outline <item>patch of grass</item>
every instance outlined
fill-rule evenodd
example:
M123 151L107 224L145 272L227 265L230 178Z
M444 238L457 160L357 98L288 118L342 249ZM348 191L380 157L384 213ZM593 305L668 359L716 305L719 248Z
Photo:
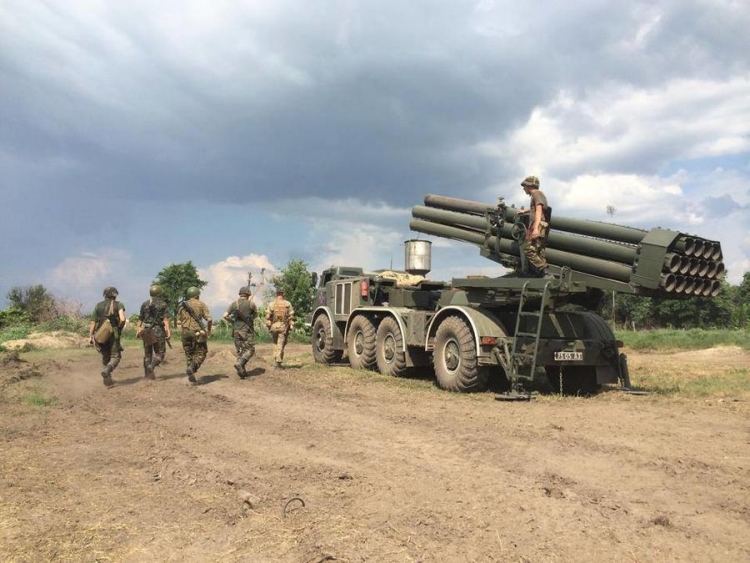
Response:
M631 331L617 331L616 336L629 348L635 350L695 350L711 348L717 346L737 346L750 350L750 330L734 330L718 329L714 330L694 329L687 330L667 329L659 329L657 330Z
M679 396L695 398L716 397L736 397L748 394L750 390L750 368L732 368L720 374L702 374L694 376L689 376L679 372L662 372L631 374L632 383L635 388L656 394L668 396Z
M12 340L16 340L26 338L32 331L32 327L25 325L19 325L17 326L11 326L6 328L0 329L0 344Z
M32 406L43 407L48 407L57 403L57 397L46 395L39 391L35 390L20 396L19 398L22 402Z

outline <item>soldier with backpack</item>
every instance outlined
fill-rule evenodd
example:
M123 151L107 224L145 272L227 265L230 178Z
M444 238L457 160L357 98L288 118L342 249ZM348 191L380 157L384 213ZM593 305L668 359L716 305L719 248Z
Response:
M186 373L191 384L196 383L195 374L205 360L208 352L207 342L211 335L212 321L210 311L207 305L199 300L200 290L196 287L190 287L186 292L186 299L180 302L178 308L177 323L182 329L181 338L187 364ZM202 324L204 319L207 325Z
M171 338L170 318L167 313L167 303L161 297L163 291L161 285L154 284L149 288L150 298L141 305L136 335L143 340L144 352L144 358L143 362L145 379L155 380L154 368L164 360L167 340Z
M240 379L246 378L248 374L245 368L246 364L255 355L255 346L254 342L255 332L254 323L257 313L257 307L250 298L252 293L249 286L240 287L238 300L230 304L222 318L232 324L232 332L237 355L237 362L233 365Z
M92 320L89 326L89 343L94 346L101 355L104 368L101 373L104 385L110 387L114 384L111 375L121 360L121 353L123 349L120 342L120 336L126 321L124 304L116 300L119 291L114 287L108 286L103 291L104 300L98 303L95 307Z
M285 291L281 288L277 288L276 293L276 299L271 302L266 310L265 321L267 327L271 333L274 344L274 359L276 368L281 368L284 355L284 351L290 329L294 327L295 314L292 304L285 299Z

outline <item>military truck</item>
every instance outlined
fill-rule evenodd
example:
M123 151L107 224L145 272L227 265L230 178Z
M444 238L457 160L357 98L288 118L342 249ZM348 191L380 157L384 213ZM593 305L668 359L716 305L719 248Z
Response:
M312 317L312 350L317 363L339 363L346 355L351 366L398 377L422 366L433 366L438 386L449 391L467 392L484 390L493 375L511 392L519 392L544 379L559 393L590 393L603 384L619 383L629 387L627 360L608 323L594 311L605 292L645 295L657 298L689 298L717 295L724 272L720 243L657 227L648 231L608 223L553 217L546 254L553 279L531 278L521 248L529 217L506 205L501 197L496 205L428 194L424 206L413 207L410 229L422 233L466 242L479 246L480 254L506 267L510 272L502 277L469 276L444 282L424 278L431 268L430 241L416 239L405 242L405 271L364 271L358 267L332 267L320 275Z

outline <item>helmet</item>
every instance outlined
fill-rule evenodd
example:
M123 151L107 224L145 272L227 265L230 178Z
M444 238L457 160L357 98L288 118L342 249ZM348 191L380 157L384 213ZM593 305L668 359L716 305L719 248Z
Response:
M149 293L151 297L157 297L162 295L163 294L163 290L161 286L156 284L154 284L150 286Z
M186 293L186 297L189 298L195 298L199 297L200 293L200 289L194 286L192 286L187 289Z
M279 287L275 290L276 295L285 295L285 291L283 288Z
M244 286L239 289L239 295L245 295L250 296L251 294L251 292L250 287L246 286Z
M540 184L539 178L535 176L530 176L526 178L525 178L521 184L521 186L526 187L528 187L539 188Z
M117 289L113 286L109 286L104 288L103 292L103 296L106 298L115 298L117 297L119 293Z

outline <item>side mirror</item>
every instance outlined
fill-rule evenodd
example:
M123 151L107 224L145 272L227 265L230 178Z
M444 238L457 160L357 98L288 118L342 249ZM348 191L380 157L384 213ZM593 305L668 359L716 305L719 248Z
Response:
M312 272L311 275L311 282L313 287L317 287L318 280L318 276L317 272Z

